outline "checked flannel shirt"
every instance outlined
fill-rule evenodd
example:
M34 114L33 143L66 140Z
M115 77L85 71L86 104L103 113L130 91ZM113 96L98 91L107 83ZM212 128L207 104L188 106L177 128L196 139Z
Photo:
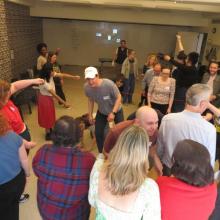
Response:
M91 154L87 152L83 152L76 147L72 148L62 147L57 147L48 143L38 150L33 160L33 169L35 174L38 178L37 197L39 212L44 220L88 220L90 212L90 207L88 200L89 179L91 170L95 161L95 157Z

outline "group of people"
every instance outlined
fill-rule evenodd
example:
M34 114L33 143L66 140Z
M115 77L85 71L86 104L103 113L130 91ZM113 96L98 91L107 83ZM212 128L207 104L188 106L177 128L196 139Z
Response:
M217 196L217 187L214 181L214 165L216 158L216 128L207 120L213 120L220 124L220 111L218 107L219 89L218 62L212 61L209 66L209 72L205 73L201 83L197 83L197 71L195 65L198 59L198 54L194 52L184 55L180 36L176 36L180 49L179 58L183 61L177 61L167 55L161 55L165 61L178 67L173 71L173 78L170 77L171 71L168 66L162 67L157 61L157 55L151 56L145 66L140 107L129 116L129 120L124 120L123 104L132 103L132 92L134 88L134 79L138 76L135 52L126 48L126 42L121 41L122 47L117 48L117 55L114 60L116 69L120 69L123 76L124 89L122 95L115 83L108 79L100 78L98 71L95 67L87 67L84 72L85 76L84 92L88 100L88 120L90 125L95 125L95 137L99 153L96 159L92 154L81 149L80 142L83 135L79 120L69 116L63 116L56 121L53 97L66 108L69 107L62 89L62 79L66 77L76 79L81 77L61 72L56 56L59 51L48 53L46 44L39 44L37 48L40 54L37 63L40 78L13 82L0 81L0 165L1 169L0 178L0 215L2 219L17 220L19 215L19 200L24 190L26 179L30 174L28 163L28 151L37 144L31 141L30 134L27 126L22 120L17 108L10 99L11 95L19 90L31 85L39 85L38 104L38 122L40 126L46 129L46 139L53 141L46 144L39 149L33 159L32 165L34 172L38 179L37 201L40 214L44 220L72 220L89 219L90 211L90 205L96 209L96 220L138 219L188 220L215 220L220 218L218 211L213 212ZM148 175L150 168L155 168L158 175L156 180L151 179ZM93 113L95 102L98 106L95 118ZM109 124L114 121L115 125L109 129ZM175 105L179 110L174 110ZM146 105L142 106L144 100Z
M196 83L208 83L213 89L212 103L219 105L218 95L220 87L218 85L219 78L217 73L219 65L218 62L212 61L208 68L207 73L202 76L198 71L197 65L199 57L199 53L192 52L187 55L184 53L184 49L180 35L177 35L177 47L179 51L177 55L177 59L161 53L153 54L148 55L145 63L143 67L141 85L142 90L141 95L141 99L139 105L146 104L161 111L164 115L171 112L179 112L183 110L185 105L185 95L188 88ZM119 74L117 78L121 78L121 82L123 82L122 97L123 104L132 103L132 97L134 92L135 82L135 78L138 78L137 57L136 59L135 51L127 48L126 41L122 40L121 42L121 46L117 48L115 57L113 59L113 63L115 67L115 71Z

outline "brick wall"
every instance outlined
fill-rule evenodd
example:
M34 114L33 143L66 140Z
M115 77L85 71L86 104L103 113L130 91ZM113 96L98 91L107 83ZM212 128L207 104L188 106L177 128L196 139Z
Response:
M5 57L3 60L3 69L5 68L4 66L8 63L10 64L10 68L7 68L4 73L0 73L0 77L5 79L18 78L20 74L26 71L26 69L31 68L36 64L36 60L38 55L36 51L36 45L41 42L43 38L42 33L42 19L30 17L30 12L29 7L16 4L10 2L6 2L0 1L0 10L2 10L4 19L1 25L0 22L0 28L5 28L4 38L7 39L7 43L5 43ZM11 59L11 51L14 55L14 59ZM0 68L2 59L0 54ZM2 39L0 43L2 45ZM1 12L0 16L2 16Z
M3 79L10 79L12 75L11 74L11 64L9 47L9 43L7 31L6 20L5 3L2 1L0 1L0 78Z

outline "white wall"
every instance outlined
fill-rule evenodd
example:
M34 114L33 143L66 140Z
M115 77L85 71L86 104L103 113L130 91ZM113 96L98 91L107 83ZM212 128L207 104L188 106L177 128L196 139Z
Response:
M112 28L117 28L121 39L126 39L128 43L128 47L136 50L140 66L142 66L144 62L147 53L155 52L174 53L176 40L175 36L178 31L192 31L192 28L171 26L153 25L131 24L101 22L89 21L68 20L56 19L43 19L43 33L44 41L47 43L50 50L59 47L62 49L58 60L63 64L76 65L98 65L98 58L102 57L107 58L112 58L115 49L120 44L107 40L107 35L112 33ZM104 36L100 38L96 37L96 32L101 32Z

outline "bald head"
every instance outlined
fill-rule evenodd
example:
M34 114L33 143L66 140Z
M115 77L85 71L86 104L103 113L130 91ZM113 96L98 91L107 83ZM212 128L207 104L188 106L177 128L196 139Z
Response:
M148 106L143 106L139 108L136 112L136 118L140 120L141 120L146 117L150 117L154 116L154 117L156 116L157 118L157 114L156 111L152 108Z
M141 107L137 110L136 115L135 123L140 126L143 127L148 134L149 136L153 136L158 127L158 116L156 111L152 108L147 106L142 106L144 107Z

